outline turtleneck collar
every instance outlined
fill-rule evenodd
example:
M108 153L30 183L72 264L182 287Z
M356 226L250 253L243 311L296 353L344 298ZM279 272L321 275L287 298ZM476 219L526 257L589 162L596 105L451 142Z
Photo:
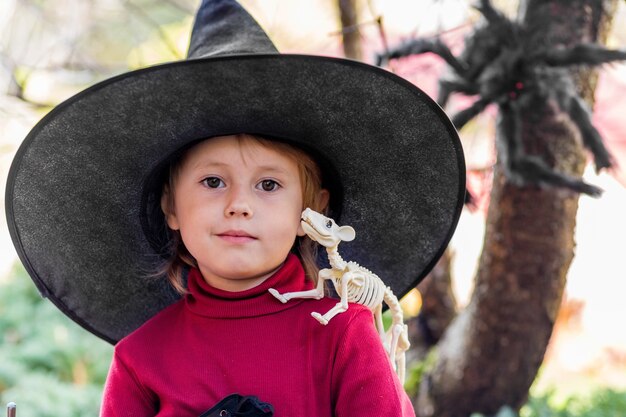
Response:
M267 290L272 287L281 293L308 290L313 288L313 283L306 279L302 265L296 255L289 254L283 266L271 276L259 285L251 289L238 292L231 292L218 289L209 285L203 278L199 270L194 268L188 274L188 293L186 297L186 305L194 313L202 316L216 318L241 318L259 316L274 313L298 305L302 300L295 299L284 304L275 298Z

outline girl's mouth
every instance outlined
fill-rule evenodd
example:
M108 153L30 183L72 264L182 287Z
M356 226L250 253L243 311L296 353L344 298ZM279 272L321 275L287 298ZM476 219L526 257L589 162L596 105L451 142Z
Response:
M230 230L217 234L218 237L223 240L230 243L240 244L247 243L252 241L257 240L257 238L244 231L236 230Z

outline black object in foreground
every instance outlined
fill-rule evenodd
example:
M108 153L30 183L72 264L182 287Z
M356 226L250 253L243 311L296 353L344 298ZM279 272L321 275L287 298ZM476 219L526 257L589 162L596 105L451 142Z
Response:
M201 415L200 417L272 417L274 412L273 408L270 404L262 402L255 396L242 396L238 394L231 394L223 399L212 408Z

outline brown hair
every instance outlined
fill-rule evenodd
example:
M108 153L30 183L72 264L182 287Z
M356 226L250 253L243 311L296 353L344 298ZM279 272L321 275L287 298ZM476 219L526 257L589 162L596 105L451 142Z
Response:
M263 146L274 150L292 159L297 163L302 191L303 203L303 209L307 207L319 212L327 211L326 202L320 198L322 187L322 177L320 167L309 154L302 150L286 143L270 140L259 136L247 134L239 134L235 136L240 146L246 141L253 141ZM183 276L184 269L191 267L197 267L196 261L184 245L179 231L169 229L171 256L167 259L160 272L166 274L169 281L176 291L182 294L186 293ZM305 236L297 239L293 248L302 262L307 277L316 282L319 269L317 262L317 243ZM169 175L163 187L163 194L167 196L166 203L168 212L174 212L174 190L177 177L187 154L188 150L170 164L169 169Z

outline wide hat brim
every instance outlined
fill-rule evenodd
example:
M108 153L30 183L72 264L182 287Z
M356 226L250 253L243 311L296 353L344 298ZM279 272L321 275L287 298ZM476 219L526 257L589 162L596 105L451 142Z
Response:
M450 241L461 211L465 188L463 152L455 129L440 107L416 86L385 70L348 60L303 55L255 54L184 60L127 73L95 85L58 106L37 124L20 147L10 170L6 194L6 208L10 232L20 258L42 294L83 327L113 344L179 297L165 280L148 276L160 256L158 198L158 174L171 155L197 141L214 136L246 132L288 141L313 153L324 165L328 182L335 184L334 212L339 224L353 225L357 233L356 240L338 246L345 260L355 261L378 274L400 298L429 272Z

